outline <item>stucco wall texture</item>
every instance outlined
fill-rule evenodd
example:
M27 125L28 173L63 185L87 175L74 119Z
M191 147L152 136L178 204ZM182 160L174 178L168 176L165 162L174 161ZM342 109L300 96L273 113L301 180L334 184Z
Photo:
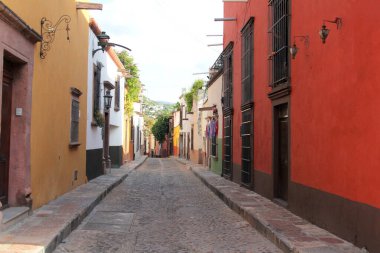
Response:
M380 77L378 69L380 62L378 50L380 43L380 31L377 26L380 20L377 10L380 6L380 1L368 0L365 4L361 1L345 1L343 5L341 0L322 0L320 1L290 1L290 43L294 43L294 36L305 35L309 36L309 44L296 40L299 51L295 59L290 61L291 90L290 101L290 159L289 168L291 181L348 199L380 208L379 188L380 182L380 172L379 148L374 148L380 146L379 124L380 103L376 96L380 90ZM241 30L249 19L254 16L254 82L254 170L272 174L272 120L273 114L271 100L267 97L270 90L268 60L269 49L268 34L268 1L260 0L250 0L246 3L224 3L224 17L237 17L237 22L224 22L224 45L234 41L233 54L234 111L233 120L234 124L233 147L241 147L241 139L238 131L241 120L240 106L241 102ZM324 20L333 20L341 16L343 23L341 30L336 28L336 24L326 23L331 32L323 45L318 33ZM241 165L241 152L240 148L233 148L233 164ZM366 17L361 20L356 17Z
M88 43L88 19L85 12L76 9L76 2L72 0L53 0L49 1L39 0L31 1L11 0L2 1L30 26L37 31L41 30L40 23L43 16L55 24L63 14L71 17L69 37L70 43L66 38L65 23L56 32L55 39L45 59L40 59L39 43L35 46L34 55L35 59L34 66L32 104L31 140L31 180L33 203L33 208L37 208L60 195L86 182L86 144L86 129L87 65ZM82 93L79 99L80 107L79 140L81 145L75 148L69 148L70 138L71 110L71 86L79 89ZM78 179L74 180L74 171L78 171Z

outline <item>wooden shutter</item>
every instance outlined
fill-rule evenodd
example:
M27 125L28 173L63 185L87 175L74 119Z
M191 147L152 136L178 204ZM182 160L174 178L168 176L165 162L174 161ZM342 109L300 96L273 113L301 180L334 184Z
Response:
M115 91L114 108L115 110L119 110L120 108L120 77L118 77L118 79L115 83Z
M99 62L98 62L95 68L94 75L94 95L93 102L94 100L93 109L93 114L94 114L100 110L100 106L101 98L100 100L101 94L100 95L101 83L101 72L102 64Z
M73 143L78 143L79 141L79 102L77 99L73 98L72 97L71 110L71 133L70 142Z
M252 87L253 75L253 18L251 18L242 30L242 69L241 78L242 97L241 104L244 105L253 101L253 91Z

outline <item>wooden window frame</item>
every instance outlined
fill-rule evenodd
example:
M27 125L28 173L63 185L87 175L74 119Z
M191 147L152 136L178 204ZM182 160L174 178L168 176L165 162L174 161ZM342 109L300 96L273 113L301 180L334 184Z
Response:
M97 127L98 126L95 120L97 110L99 113L101 109L101 70L103 66L101 62L96 62L98 63L93 65L93 94L92 101L93 99L92 108L92 118L91 125L95 127Z
M269 25L270 25L268 33L269 35L269 42L271 43L268 47L270 51L268 59L269 59L270 75L270 86L274 88L285 85L285 86L289 85L290 73L290 58L288 53L290 40L289 41L290 23L290 0L268 0L269 10Z
M72 148L76 147L80 145L79 138L80 117L80 97L82 93L79 89L72 87L71 88L71 106L70 113L71 111L70 124L70 140L69 147ZM74 103L77 103L77 107L78 109L76 113L74 110ZM76 132L72 130L76 128Z
M119 111L120 109L120 76L118 76L116 81L115 82L115 90L114 107L114 111Z
M251 17L241 31L241 64L242 68L241 73L241 105L245 105L253 102L253 56L254 58L253 52L254 48L253 47L253 34L254 28L253 30L254 19L255 18Z
M233 42L230 42L226 48L223 52L224 64L223 83L222 87L223 91L223 97L222 99L224 111L226 109L232 109L233 107Z

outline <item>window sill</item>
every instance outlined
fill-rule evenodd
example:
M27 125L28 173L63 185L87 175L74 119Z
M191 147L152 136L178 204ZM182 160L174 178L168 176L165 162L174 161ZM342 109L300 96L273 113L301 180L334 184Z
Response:
M69 144L69 148L76 148L82 144L78 142L72 142L70 143Z
M92 127L98 127L97 123L94 121L92 121L91 124Z
M268 98L272 99L270 100L274 100L287 96L289 96L291 91L291 86L290 88L289 83L285 83L280 85L279 85L273 88L271 92L268 94Z

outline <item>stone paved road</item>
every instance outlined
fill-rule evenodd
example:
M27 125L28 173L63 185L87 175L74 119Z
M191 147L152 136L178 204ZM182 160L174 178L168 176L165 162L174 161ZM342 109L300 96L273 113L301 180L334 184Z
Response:
M139 252L143 253L154 252L170 253L199 252L212 253L229 252L276 253L281 251L256 231L238 215L230 209L207 188L184 166L171 159L148 159L138 170L134 172L120 185L111 192L94 210L78 228L64 242L60 244L55 253L72 252L91 252L96 253L105 252L120 253Z

